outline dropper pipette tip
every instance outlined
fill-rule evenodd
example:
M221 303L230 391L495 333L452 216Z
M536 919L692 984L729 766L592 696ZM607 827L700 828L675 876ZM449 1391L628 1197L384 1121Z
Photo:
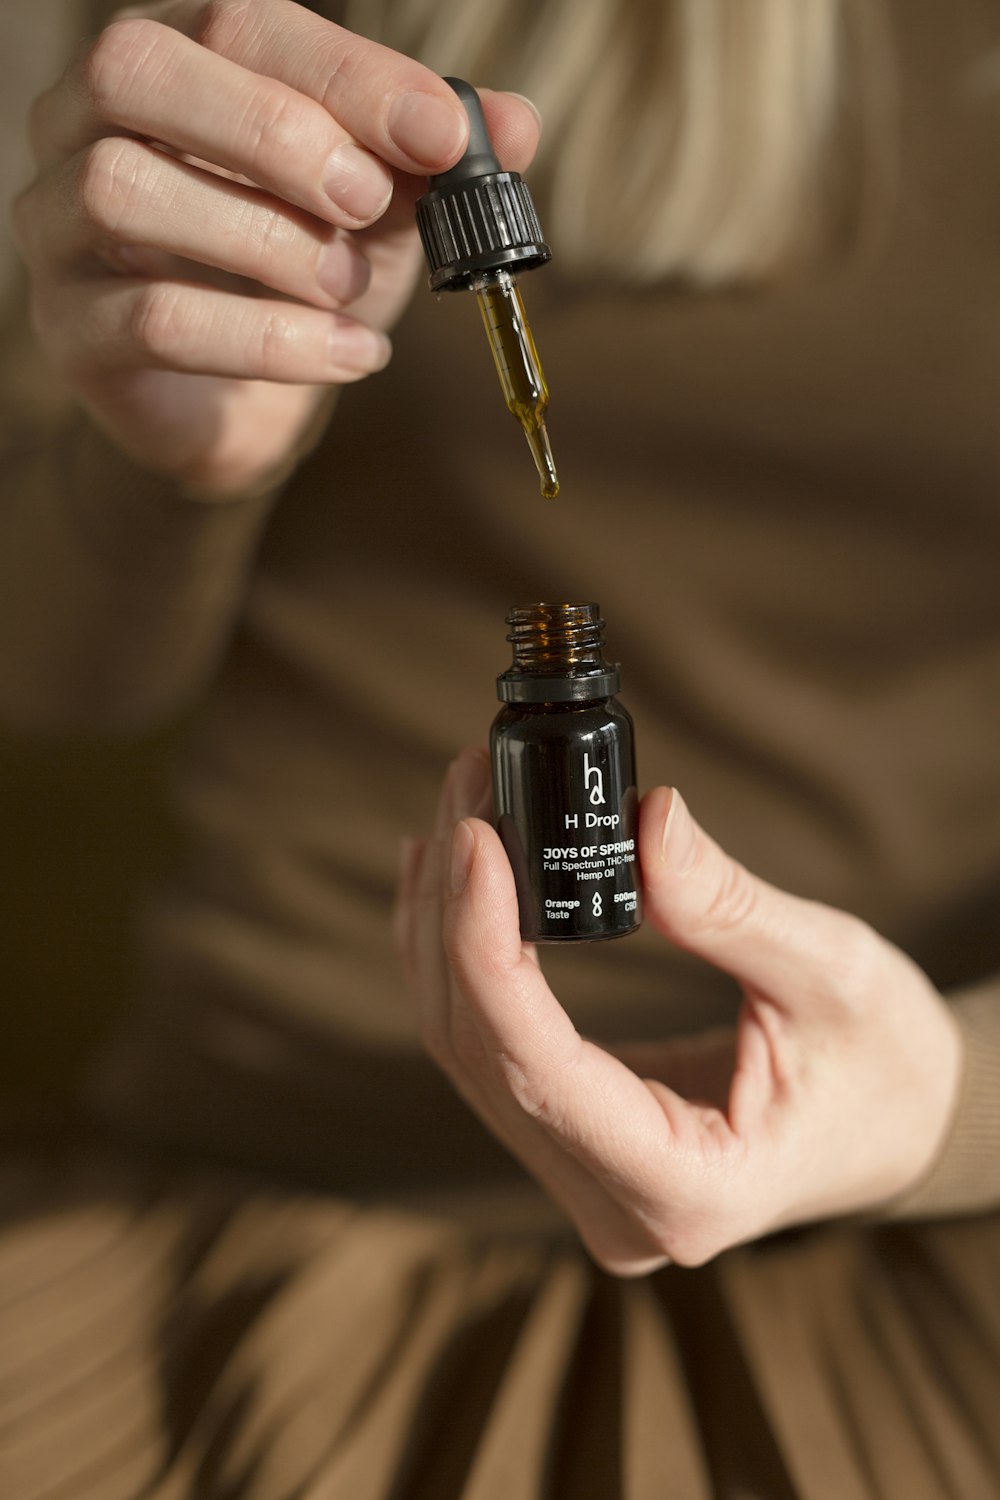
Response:
M551 499L558 495L560 486L545 422L539 422L535 428L527 433L529 443L539 476L541 492L544 498Z

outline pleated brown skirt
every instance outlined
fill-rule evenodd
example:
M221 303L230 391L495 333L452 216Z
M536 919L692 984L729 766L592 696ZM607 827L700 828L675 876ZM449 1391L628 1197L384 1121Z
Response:
M697 1271L669 1268L647 1279L623 1283L599 1273L559 1228L485 1226L474 1206L462 1216L275 1192L221 1176L162 1177L90 1163L84 1167L7 1169L0 1247L0 1494L7 1500L564 1500L898 1500L996 1500L1000 1492L1000 1216L926 1225L816 1227L736 1250Z

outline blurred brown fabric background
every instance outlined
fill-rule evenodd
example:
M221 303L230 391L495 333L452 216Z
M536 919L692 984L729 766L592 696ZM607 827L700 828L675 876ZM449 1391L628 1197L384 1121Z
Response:
M82 1066L127 992L129 914L143 879L157 860L164 830L157 806L159 747L92 744L34 745L9 737L0 725L0 949L3 979L0 1013L0 1131L8 1139L64 1120ZM0 242L0 295L6 307L24 294L8 226L9 199L32 175L23 122L32 96L53 80L83 27L78 0L5 0L0 7L0 195L4 204Z

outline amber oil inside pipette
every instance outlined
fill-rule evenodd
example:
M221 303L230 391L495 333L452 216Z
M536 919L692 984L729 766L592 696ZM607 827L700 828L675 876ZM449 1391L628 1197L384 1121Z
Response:
M545 422L549 393L519 290L513 277L508 271L498 270L479 277L473 284L507 406L523 428L539 475L542 496L553 499L559 493L559 483Z

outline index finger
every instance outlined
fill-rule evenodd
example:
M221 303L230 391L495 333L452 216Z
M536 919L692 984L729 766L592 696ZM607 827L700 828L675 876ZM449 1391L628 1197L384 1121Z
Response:
M422 176L444 170L458 160L468 140L468 119L454 92L435 73L414 60L349 31L288 0L259 0L251 6L240 0L169 0L158 18L186 34L202 46L251 71L277 79L322 105L347 132L393 167Z
M357 134L366 130L370 141L380 137L379 120L393 110L392 90L403 86L402 98L415 98L411 86L414 76L447 95L449 118L462 109L449 87L418 64L324 22L320 24L367 62L367 76L343 54L337 70L331 53L326 72L315 70L316 47L306 50L313 76L307 80L291 46L304 15L314 27L318 19L295 4L280 4L282 16L293 19L269 45L236 32L228 55L203 44L210 17L227 7L217 0L204 8L199 27L190 4L153 7L145 15L123 13L79 54L61 82L37 101L32 118L33 144L41 166L69 157L111 131L125 130L237 175L319 217L349 229L367 226L385 211L393 190L393 171L377 150L358 143ZM515 170L528 163L538 141L538 121L530 107L505 95L486 95L483 105L506 163ZM412 164L411 155L385 147L381 153L394 163ZM344 119L334 118L342 100Z

